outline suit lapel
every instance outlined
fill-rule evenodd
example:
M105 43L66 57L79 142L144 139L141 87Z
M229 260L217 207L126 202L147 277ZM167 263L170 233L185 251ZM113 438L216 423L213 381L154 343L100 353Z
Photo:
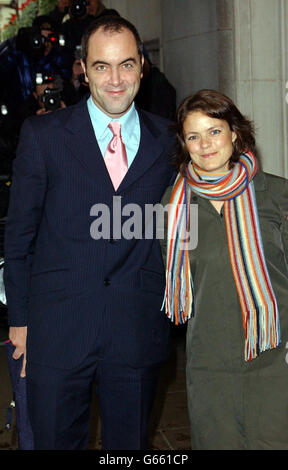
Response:
M159 138L160 133L151 120L147 116L147 115L138 110L140 120L141 134L139 147L136 155L125 177L118 188L118 192L125 190L136 181L149 169L159 157L163 151L163 146Z
M113 186L102 155L96 139L94 131L89 114L86 100L79 102L79 105L74 108L69 120L66 122L66 145L69 149L74 157L76 157L92 179L100 180L108 187L110 186L114 190Z
M103 158L99 148L89 114L86 100L82 100L74 109L66 123L66 145L74 156L78 159L91 178L99 180L99 178L109 187L114 191L112 183ZM163 146L160 141L159 137L160 133L153 123L147 115L138 110L140 120L141 132L140 142L138 151L125 177L118 188L117 193L125 190L145 173L154 163L159 157L163 150Z

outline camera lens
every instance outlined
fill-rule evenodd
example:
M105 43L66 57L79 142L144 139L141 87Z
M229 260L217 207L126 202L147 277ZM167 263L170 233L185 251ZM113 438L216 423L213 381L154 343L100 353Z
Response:
M7 105L1 105L1 115L6 116L8 114L8 110L6 106Z
M71 5L71 15L74 17L80 17L84 16L87 10L86 9L86 4L87 6L86 0L72 0Z

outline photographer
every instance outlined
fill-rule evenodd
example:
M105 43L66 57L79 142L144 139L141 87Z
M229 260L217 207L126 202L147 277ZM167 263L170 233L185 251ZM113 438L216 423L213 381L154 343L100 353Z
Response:
M68 48L66 47L65 38L61 38L65 41L61 46L59 31L56 23L47 15L35 17L33 23L33 27L40 32L44 43L43 53L36 63L36 72L44 71L48 74L59 75L65 80L71 78L71 73L73 61L73 56Z
M101 1L102 0L88 0L88 3L87 8L88 14L92 15L96 17L100 15L119 15L119 14L116 10L112 9L107 9Z
M6 105L9 110L9 120L15 120L15 126L18 119L18 112L21 107L31 92L33 87L31 61L27 53L24 53L18 50L17 45L18 36L10 38L1 44L0 49L0 79L1 101Z
M42 114L46 114L56 109L66 107L65 103L62 99L62 87L59 78L40 73L36 75L35 85L34 89L26 103L23 109L22 118L22 122L28 117L35 114L39 115Z
M11 115L6 105L0 99L0 219L6 218L9 201L9 192L11 181L13 159L15 158L15 154L18 141L18 137L13 128L13 123L11 120ZM0 238L2 241L2 234L0 234ZM2 247L0 247L0 251L3 252Z
M168 119L173 120L175 119L176 107L176 91L172 84L168 80L166 76L152 63L147 52L144 47L144 54L143 75L142 77L139 91L135 99L136 103L140 108Z
M62 21L67 13L68 13L69 7L69 0L58 0L57 3L57 4L53 10L48 13L49 17L59 26L61 26Z
M11 113L16 118L19 108L24 105L34 88L36 73L42 71L54 76L58 75L64 79L70 79L74 57L65 47L59 44L57 32L53 23L49 18L41 16L35 19L32 27L21 28L16 36L2 43L0 47L0 88L3 92L5 101Z
M88 25L96 18L88 13L88 0L71 0L69 8L69 14L70 18L62 24L61 28L61 32L64 34L67 47L74 53L76 46L81 43L81 39L83 34Z
M88 85L85 80L84 72L81 63L81 46L77 46L74 55L75 57L72 68L72 75L70 80L64 82L63 93L63 98L66 105L73 105L79 102L83 97L89 93L89 89Z

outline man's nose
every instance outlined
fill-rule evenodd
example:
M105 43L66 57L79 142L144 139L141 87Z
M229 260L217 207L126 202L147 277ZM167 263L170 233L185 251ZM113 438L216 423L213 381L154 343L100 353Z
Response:
M118 86L120 84L121 80L121 76L120 72L118 68L112 68L111 71L110 79L110 83L114 86Z

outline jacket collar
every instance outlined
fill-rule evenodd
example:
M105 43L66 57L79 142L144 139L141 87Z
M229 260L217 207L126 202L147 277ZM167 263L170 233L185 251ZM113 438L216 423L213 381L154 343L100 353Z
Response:
M87 107L87 100L84 99L73 107L65 125L66 133L66 145L77 160L78 159L91 178L99 180L99 176L111 190L115 192L98 145ZM161 133L147 114L137 109L139 114L141 133L139 149L124 179L118 189L117 193L121 192L127 188L143 175L149 167L151 167L161 154L163 150L163 146L160 139Z
M267 184L266 177L265 173L261 170L259 170L253 180L254 186L255 191L263 191L267 190Z

